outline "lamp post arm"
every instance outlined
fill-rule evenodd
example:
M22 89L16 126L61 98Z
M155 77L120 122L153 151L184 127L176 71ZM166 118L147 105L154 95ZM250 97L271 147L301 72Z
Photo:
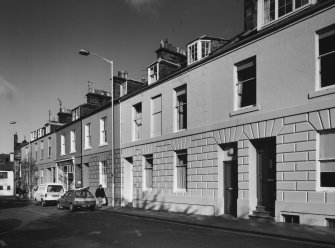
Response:
M100 55L93 52L90 52L90 54L91 54L102 59L103 60L111 64L112 65L113 65L113 61L106 58Z

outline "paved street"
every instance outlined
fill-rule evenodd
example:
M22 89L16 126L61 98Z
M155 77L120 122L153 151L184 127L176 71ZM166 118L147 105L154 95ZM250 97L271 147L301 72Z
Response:
M171 247L175 248L180 247L246 247L307 247L320 247L320 245L274 238L215 229L186 225L163 221L143 218L134 216L126 216L117 214L110 212L92 211L78 211L70 213L68 210L59 210L54 206L48 206L43 208L35 205L27 201L22 202L12 202L0 205L0 247L119 247Z

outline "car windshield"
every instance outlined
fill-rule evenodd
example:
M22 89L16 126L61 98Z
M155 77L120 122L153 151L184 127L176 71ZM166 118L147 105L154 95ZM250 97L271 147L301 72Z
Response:
M93 197L93 196L89 191L85 190L79 190L81 191L76 191L75 193L75 197L78 198L80 198Z
M63 192L63 187L60 185L49 185L47 188L47 192Z

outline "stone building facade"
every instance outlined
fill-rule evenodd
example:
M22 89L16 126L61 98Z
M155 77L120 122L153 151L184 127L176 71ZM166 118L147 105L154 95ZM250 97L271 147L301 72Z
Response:
M330 40L334 40L335 8L333 1L308 1L302 6L296 5L290 15L276 14L275 19L269 19L263 8L267 1L257 1L257 29L248 30L199 61L192 58L192 63L167 77L156 81L130 97L121 100L121 134L122 192L123 204L152 209L211 215L232 214L239 218L264 219L326 226L334 223L335 216L334 153L334 83L322 83L334 77L328 64L333 58L321 61L322 56L329 56L323 50L333 53L335 49ZM181 124L180 119L187 115L186 123Z

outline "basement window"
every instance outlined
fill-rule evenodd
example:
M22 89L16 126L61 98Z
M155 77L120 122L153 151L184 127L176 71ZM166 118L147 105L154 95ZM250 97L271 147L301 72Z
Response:
M300 222L300 217L297 215L283 215L284 221L286 223L290 223L299 224Z
M326 218L327 223L327 227L332 228L332 229L335 228L335 219L332 219Z
M322 190L326 190L330 189L334 190L335 186L335 129L331 129L333 130L324 131L320 132L319 137L319 166L318 170L319 174L318 177L319 181L319 185Z

